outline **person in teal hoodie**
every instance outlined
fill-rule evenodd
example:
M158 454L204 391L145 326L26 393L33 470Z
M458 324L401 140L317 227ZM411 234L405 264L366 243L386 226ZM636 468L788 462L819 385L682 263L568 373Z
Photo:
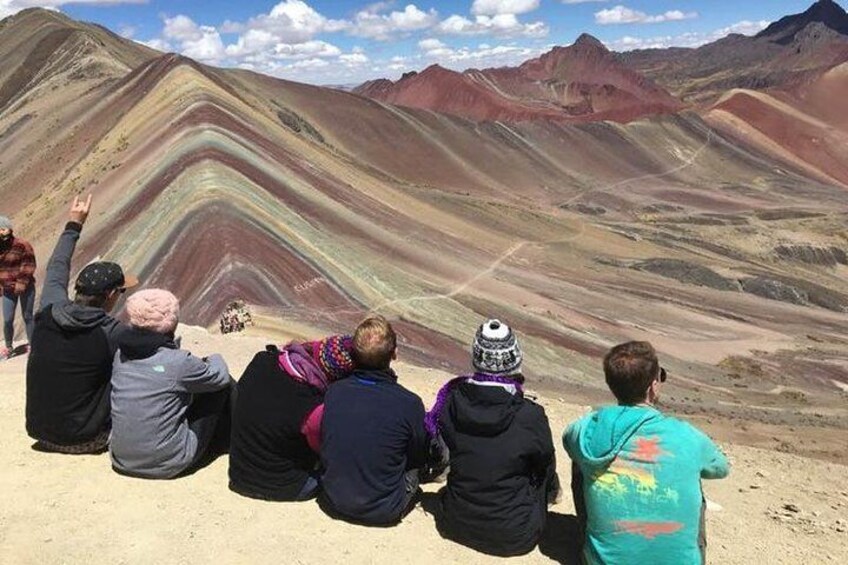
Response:
M688 423L663 414L655 406L666 372L660 366L654 348L648 342L630 342L613 347L605 357L603 364L607 384L618 401L618 405L599 408L569 426L563 434L563 444L573 462L573 488L578 516L585 528L583 559L588 564L650 563L654 565L669 564L700 564L705 562L705 534L703 528L704 499L700 479L718 479L728 476L729 467L726 457L709 437Z

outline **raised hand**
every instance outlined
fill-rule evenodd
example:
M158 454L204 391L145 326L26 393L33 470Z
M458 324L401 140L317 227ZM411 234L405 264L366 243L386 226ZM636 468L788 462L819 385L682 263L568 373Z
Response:
M76 222L80 224L84 224L88 216L92 200L92 196L90 193L85 200L82 200L76 195L72 203L69 216L71 221Z

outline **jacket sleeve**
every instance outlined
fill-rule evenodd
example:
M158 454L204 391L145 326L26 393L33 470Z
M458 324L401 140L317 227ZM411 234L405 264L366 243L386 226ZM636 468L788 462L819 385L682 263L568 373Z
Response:
M118 345L120 337L124 331L128 329L127 325L108 315L104 320L102 327L105 334L112 356L116 353L119 347Z
M429 436L426 431L424 421L426 412L422 401L419 398L416 405L411 413L411 435L407 453L407 469L422 469L427 463L429 451Z
M210 355L206 361L189 353L185 352L186 356L181 368L181 372L177 377L177 386L190 393L202 393L215 392L229 386L231 379L228 368L223 358L219 354Z
M549 423L543 409L539 406L534 406L538 411L538 415L533 421L533 427L532 432L534 439L532 445L534 446L533 451L530 456L531 469L532 475L541 481L555 474L556 462L555 452Z
M24 241L22 243L24 250L16 282L27 287L32 284L36 267L36 260L32 245Z
M301 425L301 432L310 448L315 454L320 453L321 437L321 427L324 409L323 403L315 407L306 418Z
M564 431L562 437L562 443L565 450L571 459L576 462L578 461L578 456L579 452L577 448L578 440L582 419L572 422Z
M39 310L56 303L69 301L68 290L70 275L71 260L83 226L75 222L68 222L48 262Z
M696 435L701 446L700 452L701 460L701 478L706 479L719 479L724 478L729 474L730 468L729 462L724 454L713 441L712 439L698 429L691 427Z

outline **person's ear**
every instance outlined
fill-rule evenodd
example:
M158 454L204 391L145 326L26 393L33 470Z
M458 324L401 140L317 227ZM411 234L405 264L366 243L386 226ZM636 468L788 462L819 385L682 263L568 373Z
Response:
M657 379L651 383L649 390L649 400L653 402L659 397L659 391L661 386L661 382Z

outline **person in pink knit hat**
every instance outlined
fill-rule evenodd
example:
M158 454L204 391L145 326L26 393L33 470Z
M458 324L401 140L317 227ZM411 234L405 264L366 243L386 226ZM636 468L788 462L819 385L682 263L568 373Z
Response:
M112 411L112 431L110 450L113 468L120 473L141 478L168 479L181 475L228 448L232 407L235 400L236 388L226 363L220 355L199 358L180 348L175 332L179 322L179 301L171 292L159 289L147 289L134 294L125 302L130 328L121 338L113 365L111 401Z

